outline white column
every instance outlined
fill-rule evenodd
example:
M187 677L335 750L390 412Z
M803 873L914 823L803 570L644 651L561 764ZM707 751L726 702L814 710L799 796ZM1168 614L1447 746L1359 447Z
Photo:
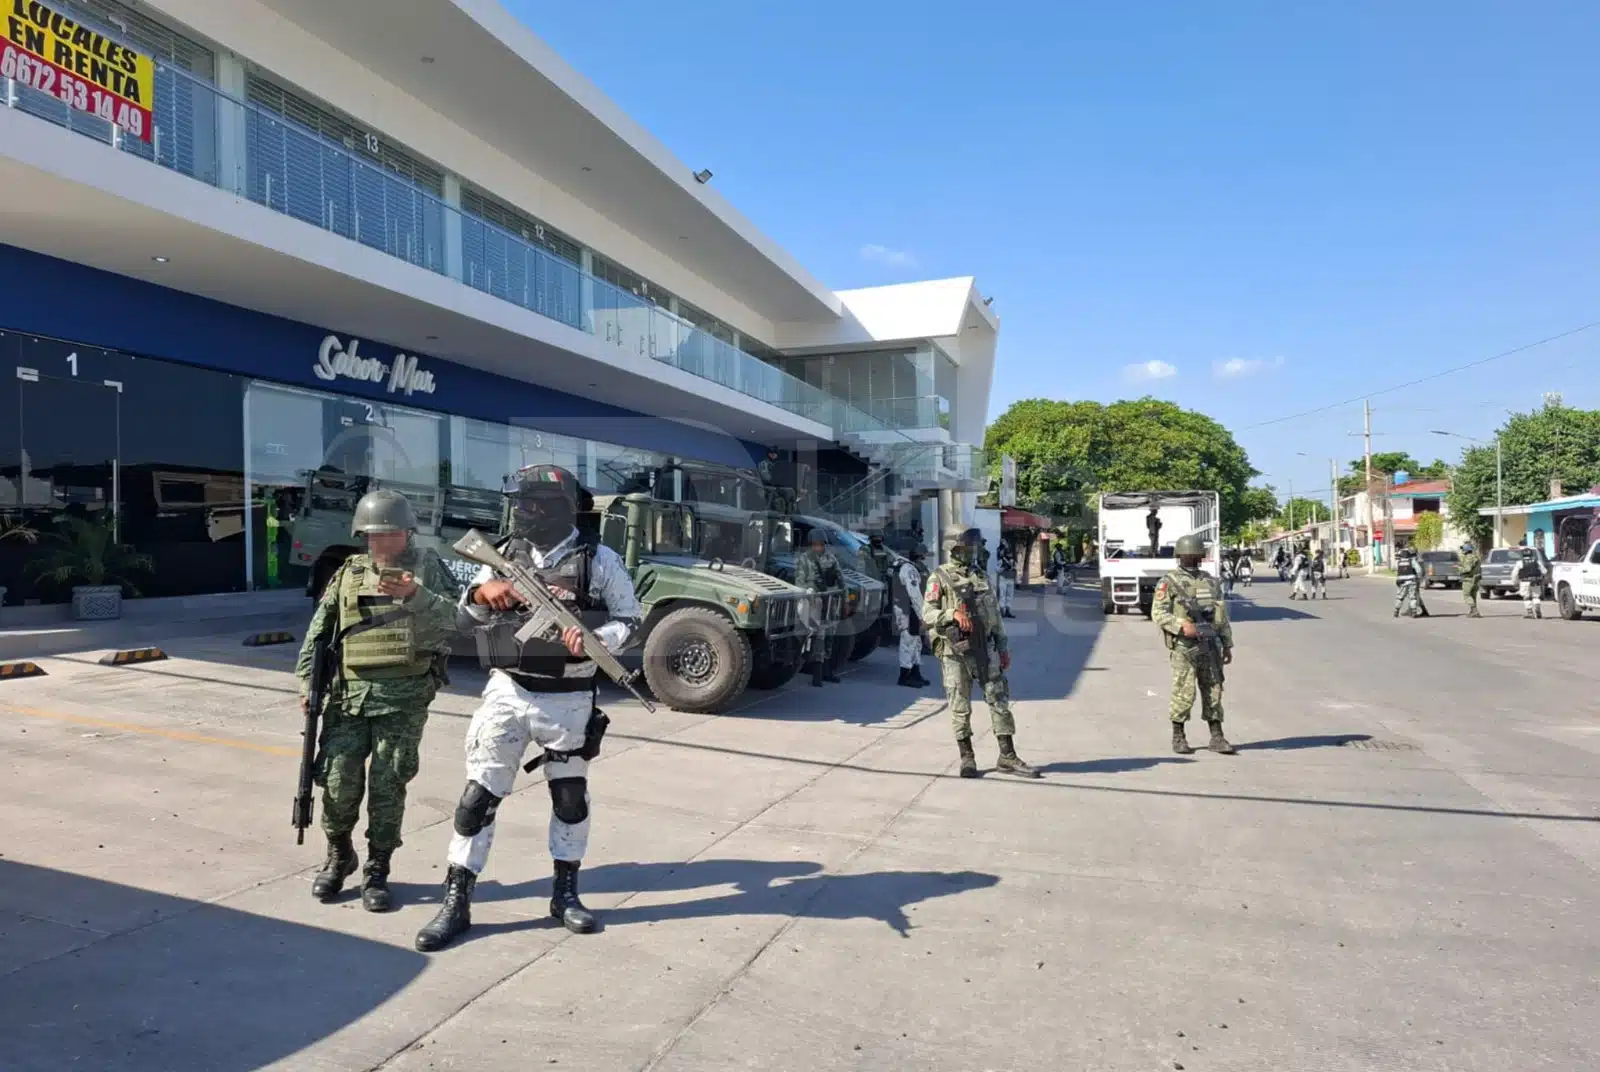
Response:
M217 121L218 186L239 196L247 196L247 162L248 144L244 107L231 100L219 99ZM223 51L216 55L216 84L223 94L242 102L246 94L246 69L244 61L233 53Z
M457 281L464 281L464 258L461 210L461 179L453 173L446 173L443 178L443 201L455 211L446 211L444 223L444 257L445 275Z

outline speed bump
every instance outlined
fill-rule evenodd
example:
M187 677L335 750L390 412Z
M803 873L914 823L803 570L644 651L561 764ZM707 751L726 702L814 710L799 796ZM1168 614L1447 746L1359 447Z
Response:
M36 663L27 661L0 663L0 680L5 680L46 675L46 671Z
M293 643L297 640L293 633L285 631L271 631L267 632L256 633L246 637L243 642L244 646L261 646Z
M117 666L169 659L168 655L160 648L151 647L110 652L100 658L97 663L104 666Z

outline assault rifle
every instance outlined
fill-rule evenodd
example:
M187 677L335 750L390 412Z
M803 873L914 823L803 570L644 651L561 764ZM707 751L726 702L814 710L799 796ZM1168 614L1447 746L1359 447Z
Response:
M301 756L296 795L293 802L292 823L297 832L297 844L303 844L305 830L312 824L314 807L314 780L318 764L319 726L322 710L331 686L337 662L334 636L331 627L313 640L311 665L306 699Z
M638 691L634 683L638 674L628 672L596 635L584 625L573 612L558 600L534 573L507 559L477 529L471 529L452 548L462 558L488 567L509 582L530 612L529 620L515 633L519 644L538 639L546 639L574 627L582 633L584 652L611 679L630 693L650 712L654 714L655 706Z
M1221 639L1214 625L1215 607L1208 613L1201 610L1192 596L1179 592L1174 592L1175 599L1183 606L1196 630L1195 645L1185 649L1188 656L1198 666L1200 660L1204 660L1205 668L1216 683L1221 685L1225 680Z
M975 632L964 632L953 620L944 630L945 637L950 642L958 657L965 661L970 660L977 670L976 679L979 683L987 683L990 677L989 638L978 606L974 587L970 583L952 585Z

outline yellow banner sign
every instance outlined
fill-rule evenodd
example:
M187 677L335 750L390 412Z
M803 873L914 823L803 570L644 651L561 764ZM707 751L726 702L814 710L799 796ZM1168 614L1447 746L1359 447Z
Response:
M11 9L0 24L0 77L10 78L37 91L53 95L72 108L92 114L147 142L152 140L153 127L154 61L34 0L9 0Z

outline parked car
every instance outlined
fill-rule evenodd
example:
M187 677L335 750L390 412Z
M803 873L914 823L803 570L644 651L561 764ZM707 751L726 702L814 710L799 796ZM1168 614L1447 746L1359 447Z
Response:
M1460 556L1456 551L1435 551L1422 552L1418 558L1425 588L1436 585L1448 588L1459 588L1462 582L1460 572Z
M1480 582L1480 595L1487 597L1499 596L1503 598L1512 598L1519 594L1519 583L1515 574L1520 566L1522 548L1518 547L1494 548L1483 560L1482 578ZM1549 599L1552 595L1548 582L1551 566L1542 549L1535 551L1548 579L1540 598Z
M1593 613L1600 610L1600 541L1595 541L1579 560L1559 562L1554 565L1552 580L1560 615L1567 620L1577 620L1586 611Z

